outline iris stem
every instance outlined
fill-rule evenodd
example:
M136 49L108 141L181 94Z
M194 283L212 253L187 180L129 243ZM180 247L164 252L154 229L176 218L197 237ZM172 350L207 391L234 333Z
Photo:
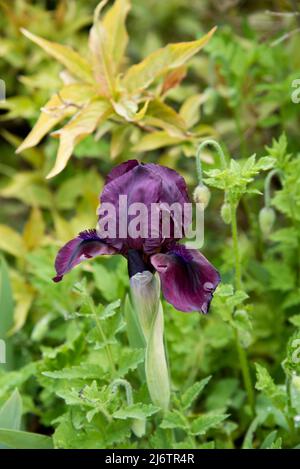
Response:
M203 185L203 178L202 165L201 158L200 156L203 148L207 146L211 146L214 147L218 154L220 158L222 169L226 169L227 165L225 155L222 148L218 142L212 139L207 139L202 142L198 147L196 154L196 165L198 180L199 186Z
M271 182L273 178L276 174L281 175L281 171L277 169L273 169L273 170L269 172L265 180L264 195L265 206L267 207L271 207L270 206L271 193L270 195L271 188Z
M234 328L235 340L241 369L245 388L247 395L252 414L254 414L254 395L248 360L247 355L245 351L240 342L237 329ZM236 290L242 290L242 281L241 266L240 253L238 239L238 233L236 211L236 205L234 201L230 199L231 217L231 228L232 232L233 246L235 262L235 286Z

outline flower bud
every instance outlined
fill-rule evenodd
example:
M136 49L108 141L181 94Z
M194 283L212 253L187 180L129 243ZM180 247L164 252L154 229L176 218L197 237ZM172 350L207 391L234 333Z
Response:
M260 210L259 215L259 223L262 233L266 236L267 236L271 233L275 220L276 217L275 212L271 207L264 207Z
M231 222L231 208L229 203L228 202L224 202L221 208L221 216L225 224L230 224Z
M195 203L203 204L203 207L206 208L209 202L211 194L210 195L210 191L208 187L202 184L199 184L195 189L193 194L193 198Z
M130 283L132 297L137 319L143 332L146 344L145 359L145 373L148 390L153 403L165 410L168 408L170 400L170 385L168 369L164 345L164 322L163 311L160 299L160 283L158 275L154 275L149 271L140 271L131 276ZM137 431L142 431L142 423L141 426ZM135 272L130 269L130 275ZM141 270L142 266L136 269Z

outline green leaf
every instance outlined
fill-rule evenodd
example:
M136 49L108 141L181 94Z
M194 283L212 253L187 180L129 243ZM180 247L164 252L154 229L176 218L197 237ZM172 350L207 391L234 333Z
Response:
M188 422L186 418L179 411L175 410L173 411L167 411L164 415L164 417L160 427L164 429L169 429L176 428L187 429L188 427Z
M75 366L68 368L64 368L60 370L54 371L46 371L42 372L43 375L54 379L63 379L70 380L81 379L85 380L90 379L98 379L103 376L103 368L99 365L94 364L84 363L84 365Z
M144 349L130 349L128 350L123 350L120 359L119 357L118 367L118 371L117 373L118 377L122 377L126 375L130 370L135 370L139 364L143 362L145 358L145 353Z
M217 28L214 28L202 38L195 41L171 44L152 53L141 62L129 68L122 81L122 85L131 93L137 92L146 88L158 77L169 72L171 70L181 66L200 50L209 40Z
M22 410L22 400L20 395L17 389L16 389L9 398L3 405L0 409L0 428L4 428L9 429L16 430L20 429L21 424Z
M71 74L76 78L76 77L85 82L92 83L94 82L92 71L89 62L72 49L71 47L52 42L37 36L23 28L21 28L22 33L28 38L32 41L38 45L68 69Z
M53 445L52 438L42 435L23 431L7 429L0 428L0 443L4 444L11 448L18 449L52 449Z
M153 404L148 404L136 403L124 408L114 412L113 417L117 419L144 419L156 413L160 410L160 408L152 405Z
M191 433L194 435L202 435L206 434L209 429L214 428L217 426L226 419L229 415L230 414L224 414L215 412L211 412L203 415L199 417L194 420L191 426Z
M269 397L276 407L277 407L281 410L283 410L285 406L287 397L285 392L278 387L274 382L272 378L266 368L256 362L255 367L256 365L257 381L255 387L259 390L263 392L267 397Z
M203 390L210 380L212 376L209 376L205 378L198 382L196 382L186 390L183 394L181 398L182 405L184 410L188 409Z
M0 362L0 368L8 370L13 368L13 352L11 340L7 338L7 333L11 328L13 324L13 319L14 307L12 293L7 265L4 259L0 258L0 312L1 310L0 319L0 340L1 338L0 348L4 343L4 349L5 357L0 357L6 359L4 364ZM1 352L3 351L1 348Z

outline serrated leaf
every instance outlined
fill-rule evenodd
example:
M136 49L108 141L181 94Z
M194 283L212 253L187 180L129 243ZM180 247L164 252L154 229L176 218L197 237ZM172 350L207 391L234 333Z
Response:
M160 426L161 428L166 429L171 429L176 428L187 429L188 427L188 422L186 418L179 411L175 410L173 411L167 411L164 416L163 420Z
M259 159L255 166L256 169L259 170L266 170L270 169L274 166L276 162L275 158L267 157L263 157Z
M42 372L43 375L49 377L53 379L64 379L68 380L77 379L98 379L103 376L103 369L100 365L92 364L85 363L84 365L75 366L68 368L63 368L62 370L52 371L46 371Z
M214 28L203 37L195 41L171 44L152 53L141 62L129 68L122 81L122 85L127 89L129 93L137 92L146 88L158 77L168 72L181 66L200 50L209 40L217 28Z
M38 45L57 60L68 69L73 76L78 78L85 82L92 83L94 82L93 76L92 72L91 67L88 61L82 57L70 47L46 40L34 34L23 28L21 30L24 35L29 39Z
M156 413L161 409L151 404L147 404L137 403L136 404L132 404L132 405L114 412L113 417L117 419L144 419Z
M183 394L181 398L183 409L188 409L199 395L211 379L211 376L208 376L200 381L195 383L186 390Z
M209 429L214 428L217 426L226 419L229 415L220 413L220 414L211 412L213 413L208 413L203 415L199 417L194 420L191 426L191 433L194 435L202 435L206 434Z
M267 369L256 362L255 367L256 365L257 381L255 387L259 390L263 392L270 399L271 399L275 406L282 410L285 405L287 396L285 392L278 387L274 382Z
M121 301L120 299L117 300L109 304L103 308L103 307L100 308L99 315L99 319L104 320L112 316L116 313L116 310L120 307Z
M143 362L145 358L145 351L142 349L132 349L128 350L124 350L122 353L118 363L118 369L117 373L118 377L122 377L126 375L130 370L135 370L139 364Z

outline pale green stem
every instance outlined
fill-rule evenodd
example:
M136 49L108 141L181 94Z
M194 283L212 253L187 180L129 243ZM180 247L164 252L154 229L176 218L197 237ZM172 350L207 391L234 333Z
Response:
M222 169L226 169L227 165L225 155L222 148L218 142L212 139L207 139L202 142L198 147L196 154L196 163L197 173L199 185L203 185L203 179L202 164L200 155L204 147L209 146L210 146L214 147L218 154L220 158Z
M264 195L265 207L270 207L271 191L271 183L273 176L277 175L275 174L281 175L281 171L277 169L273 169L273 170L269 172L265 180L264 191Z
M126 399L128 406L131 406L133 404L133 400L132 389L131 385L127 380L123 379L116 379L111 383L111 387L113 390L119 387L124 387L126 395Z
M249 403L252 413L254 413L254 395L252 383L249 366L246 353L240 342L237 330L234 329L235 338L238 355L243 378L244 384L247 394ZM238 240L238 231L237 227L236 206L234 201L230 200L231 214L231 226L232 230L233 246L235 262L235 286L236 290L240 290L242 286L241 266L240 255Z

